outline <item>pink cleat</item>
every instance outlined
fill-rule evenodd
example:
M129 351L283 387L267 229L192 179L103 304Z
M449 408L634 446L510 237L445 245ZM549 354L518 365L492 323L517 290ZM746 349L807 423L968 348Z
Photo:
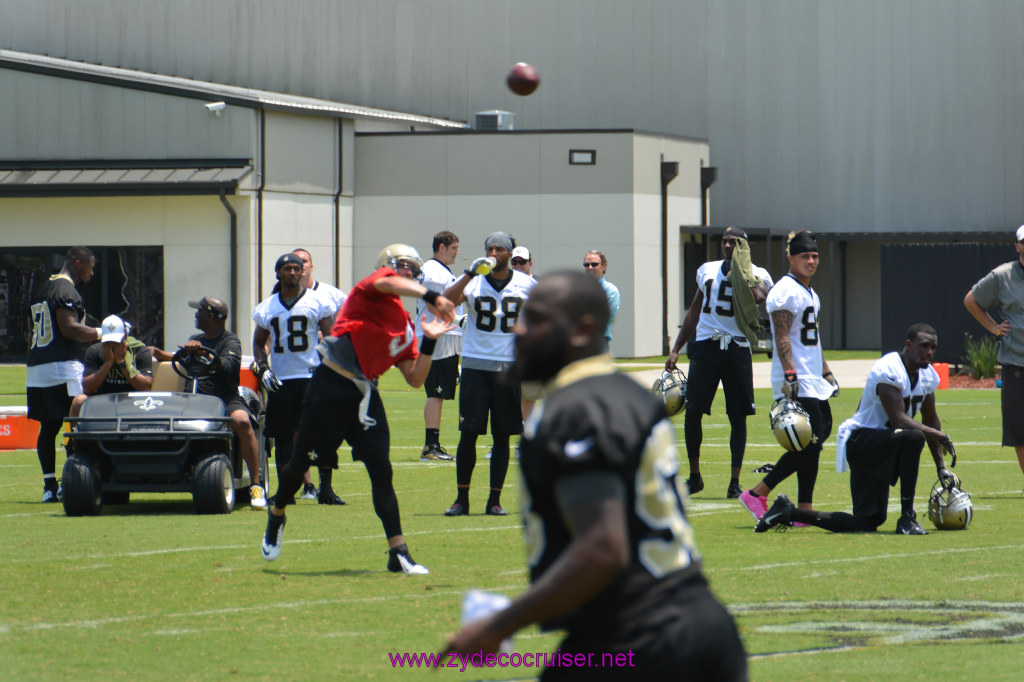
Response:
M748 511L752 515L756 521L760 520L767 511L767 496L755 496L750 490L746 490L739 496L739 500Z

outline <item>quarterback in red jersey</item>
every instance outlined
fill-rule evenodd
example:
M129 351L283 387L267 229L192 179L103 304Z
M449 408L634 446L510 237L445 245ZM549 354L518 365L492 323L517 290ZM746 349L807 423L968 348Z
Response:
M268 522L261 549L263 558L271 562L281 554L286 505L302 485L303 475L310 466L334 467L342 440L351 444L353 459L364 463L370 478L374 508L383 525L389 548L388 571L418 574L428 573L428 569L412 560L402 532L398 502L393 485L390 458L390 433L384 408L377 386L377 378L394 365L412 388L420 387L428 374L437 337L453 328L454 306L450 300L414 281L423 263L415 249L402 243L386 247L378 256L378 270L353 287L328 338L318 347L323 362L313 374L305 394L293 455L281 473L277 491L268 512ZM429 323L425 315L418 321L425 335L421 348L417 348L412 322L400 301L400 296L423 298L437 316Z

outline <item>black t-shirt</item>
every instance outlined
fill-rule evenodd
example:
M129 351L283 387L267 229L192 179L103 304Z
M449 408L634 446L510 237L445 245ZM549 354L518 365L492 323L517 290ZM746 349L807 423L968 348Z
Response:
M82 359L82 346L77 342L67 338L62 334L57 321L57 312L60 308L74 311L79 322L85 317L84 301L71 279L65 275L53 275L37 289L31 300L31 312L33 324L33 334L27 361L28 367L56 362Z
M202 345L211 349L217 354L220 360L220 368L212 374L199 380L198 393L216 396L222 399L225 403L238 395L242 354L240 341L236 335L226 330L218 336L213 338L208 338L203 334L192 335L189 340L198 340ZM186 381L186 391L191 391L191 381Z
M639 624L656 624L664 617L659 608L691 580L701 581L699 552L683 509L687 498L677 484L678 462L673 425L667 418L662 404L630 377L614 372L608 360L592 359L576 363L574 369L582 378L555 389L528 422L521 446L521 468L524 479L522 506L531 581L535 581L550 567L571 542L571 534L562 517L555 495L555 484L560 478L585 472L610 471L624 481L631 560L630 565L605 591L573 612L541 624L544 629L565 628L574 633L609 633Z
M126 362L135 366L139 373L148 376L152 376L153 368L153 361L151 352L147 346L137 339L129 336L128 341L128 353L126 357ZM113 365L104 381L94 393L96 395L109 393L128 392L134 390L126 377L118 366ZM104 364L103 343L98 342L89 347L85 355L85 375L89 375L97 371Z

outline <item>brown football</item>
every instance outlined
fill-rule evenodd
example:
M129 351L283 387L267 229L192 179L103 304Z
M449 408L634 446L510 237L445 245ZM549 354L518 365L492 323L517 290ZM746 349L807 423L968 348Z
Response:
M514 65L508 73L506 80L509 89L514 93L521 96L526 96L532 94L538 87L540 83L540 77L535 67L523 62Z

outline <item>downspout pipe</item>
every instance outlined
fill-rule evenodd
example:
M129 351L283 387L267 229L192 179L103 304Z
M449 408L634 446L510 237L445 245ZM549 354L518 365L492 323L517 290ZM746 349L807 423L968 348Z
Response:
M229 214L230 230L230 253L229 260L230 294L230 308L231 330L237 330L238 291L238 260L237 256L238 244L238 235L237 214L226 198L226 189L221 188L219 194L220 201Z
M661 269L662 291L662 355L668 355L670 350L670 342L668 328L668 194L668 184L678 176L679 162L674 161L668 162L664 161L662 156L660 167L661 191Z
M339 243L340 223L340 199L343 192L344 150L344 119L339 118L337 122L338 146L337 150L338 158L338 169L337 190L333 199L334 214L333 221L332 247L334 270L334 286L340 288L340 248Z

